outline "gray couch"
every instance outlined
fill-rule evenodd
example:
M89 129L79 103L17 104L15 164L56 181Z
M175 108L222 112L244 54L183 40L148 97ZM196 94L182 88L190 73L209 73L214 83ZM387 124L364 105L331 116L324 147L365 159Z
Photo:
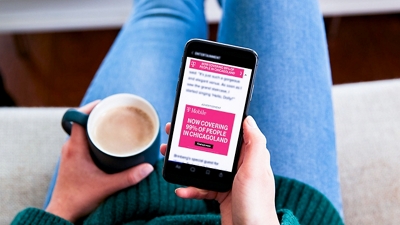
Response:
M333 96L337 137L338 158L343 199L344 213L346 224L400 224L400 94L400 79L341 85L333 86ZM60 126L60 120L65 108L0 108L0 115L0 224L9 224L17 212L28 206L41 207L43 203L44 197L62 145L66 137Z

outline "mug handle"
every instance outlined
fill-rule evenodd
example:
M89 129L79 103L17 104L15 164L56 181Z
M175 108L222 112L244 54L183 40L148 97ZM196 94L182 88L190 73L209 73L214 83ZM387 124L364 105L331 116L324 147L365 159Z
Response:
M86 129L87 125L88 118L89 116L75 109L68 109L65 113L62 118L62 126L64 130L64 131L70 135L71 133L72 126L72 122L76 123L80 125Z

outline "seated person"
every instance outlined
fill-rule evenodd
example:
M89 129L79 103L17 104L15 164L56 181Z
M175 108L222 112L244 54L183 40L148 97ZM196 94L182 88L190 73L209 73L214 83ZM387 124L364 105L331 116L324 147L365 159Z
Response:
M284 1L260 0L247 1L241 0L222 0L223 15L218 32L218 42L253 48L259 55L259 63L249 115L243 123L244 140L238 171L231 191L224 193L202 190L192 187L181 187L164 181L161 174L162 160L153 168L150 164L142 164L122 172L114 174L107 174L98 169L91 160L84 129L78 125L73 125L71 137L63 146L59 166L52 183L44 210L31 208L25 209L15 217L13 224L68 224L72 223L95 224L304 224L343 224L341 217L342 210L336 158L331 91L331 80L327 48L322 17L319 11L317 0ZM157 109L162 124L167 124L161 140L166 144L183 48L190 38L207 38L207 27L202 0L135 0L132 14L124 26L98 71L82 102L81 111L89 113L99 99L121 92L132 93L147 99ZM160 152L165 153L166 145L162 144Z

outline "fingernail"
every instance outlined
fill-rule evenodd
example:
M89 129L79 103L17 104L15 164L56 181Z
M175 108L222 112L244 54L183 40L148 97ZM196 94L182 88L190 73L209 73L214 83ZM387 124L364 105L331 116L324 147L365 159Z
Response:
M146 165L142 167L140 173L141 171L141 175L144 177L148 176L154 169L153 168L151 165Z
M249 124L252 128L253 127L257 128L258 127L255 121L252 116L248 116L247 119L248 126Z

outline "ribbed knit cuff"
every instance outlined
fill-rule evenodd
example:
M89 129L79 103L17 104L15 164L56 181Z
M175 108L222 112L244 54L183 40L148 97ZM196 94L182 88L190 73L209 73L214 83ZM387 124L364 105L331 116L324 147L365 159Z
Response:
M306 184L293 179L285 178L279 176L275 176L276 196L275 200L277 209L286 209L291 211L296 218L298 218L300 224L319 224L340 225L344 224L339 214L335 209L331 202L320 192L314 188Z
M17 214L17 215L12 222L11 225L55 225L53 224L62 225L72 225L72 223L57 216L40 209L34 208L28 208Z
M281 209L277 211L278 217L281 225L300 225L300 224L295 216L290 210L285 209Z

